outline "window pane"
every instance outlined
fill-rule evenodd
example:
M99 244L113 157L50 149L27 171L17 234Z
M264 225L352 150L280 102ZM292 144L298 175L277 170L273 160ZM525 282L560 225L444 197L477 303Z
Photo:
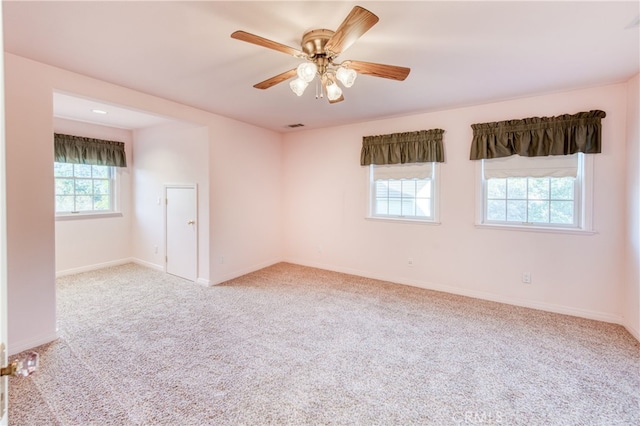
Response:
M380 215L383 214L385 215L388 214L388 200L386 199L378 199L376 201L374 214Z
M400 216L401 214L401 199L399 198L390 199L392 198L389 199L389 205L388 214L391 215Z
M388 184L389 188L389 197L395 197L400 198L401 196L401 181L397 180L390 180Z
M73 164L67 163L61 163L55 162L54 165L54 176L57 177L69 177L73 176Z
M535 177L524 177L508 176L509 170L505 169L507 178L492 178L484 180L484 201L486 208L484 222L504 222L516 224L531 223L541 226L552 225L574 226L579 225L580 221L576 214L579 210L577 195L580 189L581 181L574 177L553 177L549 176ZM545 167L552 175L557 163L551 161L544 163L544 158L535 159L542 164L538 170ZM521 162L512 166L513 175L520 174L522 167L526 168L529 159L523 158Z
M507 203L507 221L527 222L527 204L526 200L508 200Z
M77 196L76 199L76 210L79 211L91 211L93 208L93 201L91 196Z
M432 216L431 211L431 200L429 199L423 198L419 198L417 199L416 200L416 216L430 217Z
M575 179L570 177L566 177L562 178L551 178L551 199L558 200L574 200L574 185Z
M92 180L90 179L76 179L75 184L75 190L76 194L81 195L89 195L93 193L92 184Z
M403 199L402 202L402 216L415 216L415 205L416 203L414 198L409 198L411 199Z
M109 194L110 192L110 181L106 180L94 180L93 184L94 186L94 193L97 194Z
M432 186L432 182L429 178L424 180L418 180L416 183L416 194L418 197L431 198Z
M106 178L106 179L110 178L110 167L108 166L94 166L96 165L92 166L92 176L95 178Z
M558 224L574 224L574 210L573 212L574 205L573 201L550 201L550 222Z
M97 195L93 197L94 204L92 208L96 211L103 211L110 210L110 197L107 195Z
M527 178L507 178L507 194L508 198L513 199L526 199L527 182Z
M91 176L92 170L92 166L90 165L75 164L74 167L74 173L76 177L85 177L90 178Z
M55 195L74 195L74 179L67 179L55 178Z
M487 195L489 199L506 199L506 179L502 178L493 178L487 180Z
M408 197L415 198L416 194L416 181L414 180L402 180L401 182L402 186L402 190L403 198Z
M412 165L408 168L404 165L398 165L397 169L384 169L377 173L375 166L371 166L373 187L370 193L371 199L371 214L377 216L386 216L394 218L419 218L423 220L433 220L433 197L435 181L433 177L423 179L414 177L420 165ZM436 167L431 165L425 165L425 167Z
M56 196L56 212L69 212L74 211L74 196Z
M549 201L530 201L528 207L528 222L533 223L549 223Z
M389 182L380 180L375 182L376 199L377 198L387 198L388 196L388 183Z
M548 176L543 178L528 178L528 198L536 200L545 200L549 199L549 180Z
M59 176L55 177L56 213L103 211L113 211L113 181L114 175L112 166L100 166L60 163L54 162L54 173Z
M506 201L500 200L488 200L487 203L487 219L491 221L506 221Z

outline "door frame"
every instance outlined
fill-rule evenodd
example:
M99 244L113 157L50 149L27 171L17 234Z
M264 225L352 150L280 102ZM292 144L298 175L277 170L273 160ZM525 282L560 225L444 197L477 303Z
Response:
M0 367L4 367L7 363L8 328L7 323L8 319L7 314L7 285L7 242L6 237L7 233L6 212L6 154L5 131L5 102L4 79L4 67L3 20L3 6L0 2L0 346L3 348L0 351ZM0 377L0 425L5 426L8 424L8 376Z
M164 272L168 274L168 229L167 231L168 223L167 211L168 201L168 189L193 189L195 193L194 202L195 221L194 228L195 233L194 250L194 282L198 281L199 260L198 262L199 253L198 247L199 239L198 237L199 233L198 197L198 185L195 183L188 183L184 184L164 184L164 206L163 210L164 232Z

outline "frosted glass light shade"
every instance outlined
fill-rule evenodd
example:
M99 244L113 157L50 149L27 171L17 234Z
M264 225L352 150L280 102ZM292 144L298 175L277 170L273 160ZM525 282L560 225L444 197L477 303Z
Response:
M345 67L339 67L336 73L336 77L345 87L349 88L354 84L357 74L353 69L343 68Z
M308 85L308 83L300 78L296 78L296 79L290 82L290 87L293 92L298 96L301 96Z
M327 94L328 99L332 101L335 100L339 99L342 95L342 91L338 85L334 82L332 82L332 83L326 86Z
M299 78L307 83L311 82L314 78L317 72L317 67L315 63L311 62L304 62L297 67L297 74Z

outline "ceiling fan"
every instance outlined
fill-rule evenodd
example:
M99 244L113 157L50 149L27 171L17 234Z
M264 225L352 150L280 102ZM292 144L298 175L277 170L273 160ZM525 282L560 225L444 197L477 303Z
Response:
M288 54L306 60L295 69L289 70L254 85L257 89L267 89L277 84L297 76L290 84L292 91L300 96L317 75L323 90L316 91L316 97L320 98L326 92L329 103L336 103L344 100L342 89L337 85L338 80L344 87L351 87L358 73L378 77L402 81L408 76L411 68L351 60L347 60L340 63L336 62L337 57L373 26L378 22L379 18L371 12L359 6L355 6L341 24L335 32L327 29L317 29L306 32L302 38L300 50L279 43L244 31L236 31L231 34L232 38L254 44Z

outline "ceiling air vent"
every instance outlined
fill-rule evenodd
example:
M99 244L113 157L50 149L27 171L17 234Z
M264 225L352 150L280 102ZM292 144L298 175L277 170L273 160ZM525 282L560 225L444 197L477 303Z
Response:
M296 124L290 124L285 127L293 128L304 127L304 124L298 123Z

